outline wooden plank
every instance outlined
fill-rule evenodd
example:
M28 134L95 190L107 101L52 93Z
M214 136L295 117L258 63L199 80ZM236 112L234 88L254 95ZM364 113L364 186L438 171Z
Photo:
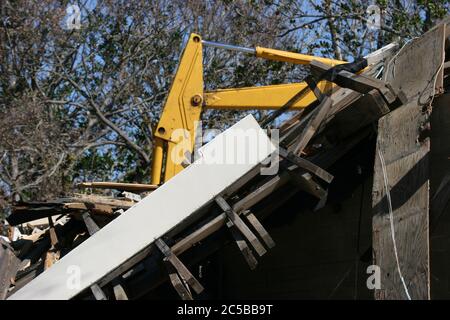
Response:
M216 203L220 206L222 210L224 210L228 218L236 227L254 248L260 257L267 252L258 239L248 227L242 220L239 216L226 201L223 197L219 196L215 198Z
M88 212L84 212L86 213L83 213L82 218L85 224L89 234L90 235L92 236L95 233L100 230L100 229Z
M171 263L183 280L187 282L194 290L199 295L204 289L202 285L199 282L186 267L170 249L165 243L162 239L158 239L154 242L159 249L165 256L170 263Z
M302 173L295 170L287 169L290 175L300 190L302 190L314 196L319 199L324 199L327 195L327 191L318 183L317 183L309 173Z
M113 189L125 191L137 192L141 192L152 191L158 188L158 186L157 185L145 184L125 183L113 182L82 182L84 183L80 183L76 186L83 188L90 188L109 189Z
M2 240L0 240L0 300L4 300L7 296L8 290L11 284L11 279L14 279L18 270L20 264L20 260L14 255L14 252L10 246Z
M13 206L13 212L7 219L11 225L16 225L57 215L78 213L81 210L89 210L96 214L104 214L108 215L113 213L116 209L127 209L134 205L135 201L112 199L107 197L88 195L76 195L73 197L59 198L52 202L33 202L23 203Z
M404 46L398 54L388 63L384 77L384 80L391 84L395 91L403 91L409 101L414 101L420 105L425 105L433 95L435 90L433 86L435 79L437 86L442 85L442 73L438 73L444 60L445 28L445 24L441 24L426 33L419 38L412 41Z
M113 288L114 295L116 300L128 300L128 297L124 289L121 284L116 284Z
M297 124L302 116L305 109L301 109L297 111L295 115L294 115L288 120L282 123L279 128L280 130L280 135L282 135L290 129L296 124Z
M317 83L313 77L311 76L307 76L304 81L306 82L309 88L314 94L319 102L320 102L324 99L324 95L317 85ZM326 89L322 90L325 92L326 92L331 89L331 84L327 82L326 85Z
M396 100L397 96L393 89L381 80L365 75L358 75L351 73L347 71L342 71L338 73L337 82L340 86L352 89L361 93L367 94L368 93L375 89L379 91L388 104L392 104Z
M55 228L53 221L49 216L48 222L49 220L49 231L51 243L51 245L54 249L58 244L58 239Z
M256 268L258 263L251 250L247 244L242 234L231 221L228 221L227 224L226 224L230 231L232 236L234 239L241 253L249 266L250 269L253 270Z
M355 74L345 70L341 70L335 74L333 82L337 84L341 87L350 89L364 94L368 93L374 89L379 91L389 104L393 103L396 99L396 95L392 88L387 85L384 81L377 79L368 75L362 74ZM331 69L331 66L325 64L315 60L313 60L310 65L312 68L323 72L324 74Z
M243 210L248 209L263 199L275 190L284 185L290 180L289 175L285 170L278 175L270 179L245 197L233 205L233 210L238 213ZM225 224L227 217L225 213L222 213L209 222L179 241L170 248L176 254L181 254L200 241L204 239L221 228Z
M170 281L172 285L182 300L193 300L193 298L191 294L180 278L172 264L171 264L167 258L164 258L164 263L168 272Z
M61 202L69 203L73 202L74 203L80 203L78 202L87 203L92 203L98 205L103 205L110 206L116 208L121 208L125 209L129 208L137 202L126 199L122 200L120 199L96 195L79 194L75 194L71 197L63 198L62 197Z
M296 165L300 168L304 169L309 172L320 178L326 182L330 184L334 177L330 173L311 162L292 153L281 147L279 147L279 155L284 158L288 160Z
M115 208L109 205L92 203L84 202L76 202L74 203L65 203L63 207L66 209L77 210L88 210L95 214L111 215L115 212Z
M323 125L326 125L333 117L336 114L348 106L362 96L362 94L352 90L343 88L339 88L339 89L332 93L331 97L333 102L333 106L324 120L323 118ZM304 117L295 124L289 127L289 129L284 131L280 139L280 144L288 146L296 139L297 139L299 134L303 131L310 120L319 110L316 108L310 113ZM320 133L321 126L316 133Z
M251 211L248 210L243 213L247 220L253 227L264 241L268 248L272 248L276 245L272 238L267 231L256 217Z
M58 249L59 247L59 243L55 228L55 226L51 217L48 218L49 224L49 230L50 242L51 246L49 250L46 253L44 264L44 269L46 270L50 268L52 266L58 261L60 257L60 253Z
M292 145L288 149L289 152L293 152L296 155L300 156L303 150L309 142L319 127L323 120L327 115L332 107L332 99L328 96L326 96L317 108L317 110L314 114L310 120L308 124L301 134Z
M96 300L108 300L107 297L103 291L98 284L92 284L90 288Z
M373 238L374 264L379 266L381 270L381 288L375 291L375 299L429 299L430 295L429 243L429 163L428 156L430 148L429 139L419 141L420 129L427 116L422 113L420 106L413 102L397 109L380 119L378 127L378 134L373 187ZM391 199L392 215L389 207L389 197ZM388 186L389 194L386 193L386 180Z
M233 206L233 210L239 214L244 210L249 209L256 204L266 197L274 191L286 184L290 179L289 173L286 171L282 171L277 175L267 180L262 182L255 190L248 194L244 197L236 202Z
M287 183L293 174L298 183L302 183L302 188L308 192L319 198L325 197L326 193L318 184L313 181L311 175L307 173L299 174L295 170L296 166L292 166L287 170L283 171L279 174L265 182L259 187L237 202L233 206L233 210L239 214L243 211L250 208L279 188ZM177 242L171 249L176 254L180 254L184 252L194 245L218 230L225 224L227 217L225 213L222 213L209 222Z

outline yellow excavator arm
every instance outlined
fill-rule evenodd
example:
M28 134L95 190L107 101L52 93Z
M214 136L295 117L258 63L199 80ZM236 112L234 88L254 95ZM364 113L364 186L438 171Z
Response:
M202 51L204 46L214 47L248 53L260 58L297 64L308 64L314 60L333 66L347 62L342 61L260 47L252 48L246 48L204 41L196 34L191 34L188 42L185 48L159 121L154 133L154 147L152 161L152 184L158 185L168 180L183 169L182 161L185 157L186 151L191 154L194 148L196 127L200 119L202 111L206 109L238 109L242 110L269 109L277 109L283 106L300 91L309 87L305 82L289 84L225 89L208 92L204 92ZM309 90L289 108L294 110L307 107L317 100L313 92ZM316 86L323 92L326 88L332 88L332 84L321 81Z

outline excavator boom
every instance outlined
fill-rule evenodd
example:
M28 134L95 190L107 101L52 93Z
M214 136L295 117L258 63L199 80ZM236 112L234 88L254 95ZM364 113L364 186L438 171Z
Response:
M281 108L293 97L300 92L304 92L301 98L296 100L289 108L293 110L305 108L317 101L316 97L305 82L264 86L224 89L208 92L204 92L202 51L204 46L236 51L251 54L258 58L297 64L308 64L314 60L332 66L347 63L343 61L260 47L252 48L240 47L202 40L198 34L191 34L185 48L176 73L158 124L154 133L154 146L152 164L152 184L158 185L168 180L183 169L182 163L187 154L192 154L196 137L195 135L202 111L207 109L232 110L275 110ZM323 92L335 85L326 81L320 81L316 87Z

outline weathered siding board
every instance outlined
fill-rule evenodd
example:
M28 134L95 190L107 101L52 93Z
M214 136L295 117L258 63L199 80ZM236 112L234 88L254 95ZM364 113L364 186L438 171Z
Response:
M400 269L411 299L429 299L429 293L429 208L429 156L430 144L428 139L422 142L418 142L419 128L426 117L415 103L411 103L396 110L382 118L379 122L373 190L373 243L374 263L381 268L381 289L375 291L375 299L407 299L406 291L400 277L394 252L394 245L391 232L390 217L382 166L378 152L383 154L392 204L394 229Z
M405 95L409 98L409 101L416 101L419 105L424 105L428 103L430 98L434 93L434 80L436 80L436 87L442 88L442 73L440 71L444 55L444 48L446 24L441 24L428 32L423 36L406 45L393 60L388 63L388 67L384 79L389 82L396 91L402 90Z
M20 262L20 261L15 255L9 245L0 241L0 300L4 300L6 297L11 283L11 279L15 278Z
M375 291L375 299L407 299L409 294L411 299L430 299L429 214L430 141L425 135L429 119L429 106L431 98L435 93L435 88L442 85L442 75L440 71L444 57L444 49L446 25L442 24L431 30L422 37L407 44L387 66L385 81L389 82L396 91L402 90L409 102L380 119L378 125L377 149L375 155L373 195L373 247L374 263L381 268L381 289ZM391 225L382 166L380 161L379 152L383 155L392 203L395 242L398 254L398 263L394 253L394 242L392 238ZM399 273L399 267L404 279L404 286Z

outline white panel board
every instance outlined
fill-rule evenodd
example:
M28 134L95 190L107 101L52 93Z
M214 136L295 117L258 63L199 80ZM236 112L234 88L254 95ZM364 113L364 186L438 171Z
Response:
M249 115L224 132L200 149L200 158L184 170L102 229L69 253L54 265L10 297L9 299L70 299L93 284L149 245L155 240L174 228L177 227L220 194L241 177L254 168L275 151L275 147L253 117ZM76 278L79 271L79 279Z

